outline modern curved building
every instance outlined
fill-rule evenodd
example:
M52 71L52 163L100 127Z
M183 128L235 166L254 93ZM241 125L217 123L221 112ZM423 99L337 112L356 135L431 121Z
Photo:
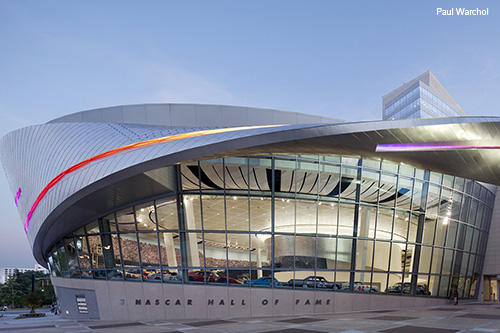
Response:
M488 299L483 292L491 293L491 278L482 278L486 266L491 272L500 266L487 245L489 234L496 233L495 215L496 185L500 185L500 118L467 116L345 123L339 120L291 112L241 107L204 105L151 104L113 107L80 112L9 133L0 140L1 159L36 260L50 269L63 315L73 318L134 319L194 318L339 312L448 304L454 290L467 300ZM406 102L383 101L393 115L410 105L427 106L424 101L435 88L420 77L392 96Z

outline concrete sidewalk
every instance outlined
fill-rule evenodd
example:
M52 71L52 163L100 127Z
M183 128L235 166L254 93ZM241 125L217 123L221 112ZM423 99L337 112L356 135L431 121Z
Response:
M427 332L432 333L459 332L500 332L500 303L466 303L455 306L452 305L428 308L420 308L400 310L394 310L294 316L248 318L223 318L219 319L143 321L129 322L87 321L65 320L54 316L41 319L28 319L3 321L0 325L0 332L104 332L108 333L117 332L230 332L276 332L299 333L322 332Z

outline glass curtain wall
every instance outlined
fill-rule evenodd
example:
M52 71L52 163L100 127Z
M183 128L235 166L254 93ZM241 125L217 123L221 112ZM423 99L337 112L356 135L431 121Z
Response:
M490 222L494 195L477 182L387 162L340 156L300 156L235 157L186 163L177 166L178 188L164 198L142 202L100 218L75 231L56 244L51 252L49 262L53 275L65 277L139 281L157 283L223 284L232 286L272 288L301 288L316 290L438 297L449 297L455 289L466 298L474 298Z

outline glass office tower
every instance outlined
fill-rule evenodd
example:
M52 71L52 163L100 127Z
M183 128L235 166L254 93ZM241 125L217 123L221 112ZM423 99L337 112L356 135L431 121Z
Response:
M383 97L383 120L389 120L415 118L434 118L447 117L466 116L465 112L451 96L431 72L429 71L423 74L391 92Z

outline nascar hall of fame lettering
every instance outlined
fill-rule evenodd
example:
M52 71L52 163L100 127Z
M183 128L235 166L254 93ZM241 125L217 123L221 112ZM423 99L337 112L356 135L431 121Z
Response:
M484 9L474 8L476 9L458 8L449 8L451 9L436 8L436 15L439 16L488 16L489 14L489 8Z
M158 299L135 299L135 305L144 305L148 306L152 305L157 306L162 305L171 306L169 305L180 306L190 306L194 305L194 301L191 299L184 300L178 299L164 299L166 300ZM232 306L236 305L245 306L249 303L244 299L242 299L237 301L233 299L228 300L222 299L209 299L205 302L207 306L222 306L227 305ZM331 299L312 299L306 298L302 299L298 298L294 302L296 306L299 305L330 305ZM281 300L277 299L271 300L265 298L259 301L263 306L270 304L275 306L279 304ZM120 302L121 305L125 305L125 301L122 299Z

